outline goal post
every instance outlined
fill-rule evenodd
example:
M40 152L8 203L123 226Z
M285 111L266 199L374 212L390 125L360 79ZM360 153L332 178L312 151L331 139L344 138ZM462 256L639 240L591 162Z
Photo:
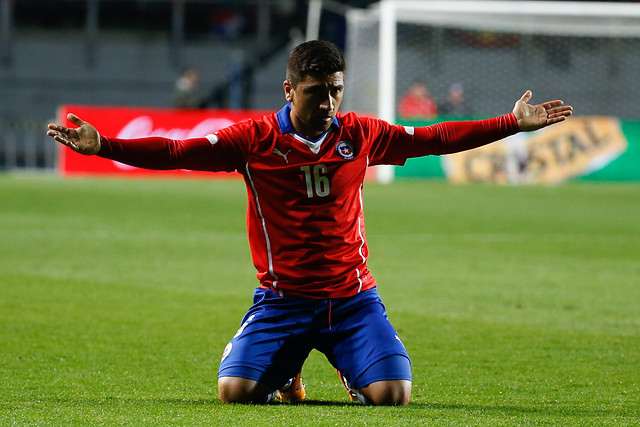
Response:
M640 4L555 1L482 1L456 0L443 1L383 0L365 9L352 9L347 14L347 87L344 103L346 109L373 113L391 123L404 122L397 114L397 106L400 98L414 81L424 81L439 105L446 102L447 91L454 83L464 88L465 94L472 106L473 116L479 118L505 114L525 89L533 89L535 101L545 101L547 96L560 97L570 102L581 115L606 115L640 118L640 107L636 101L640 95L637 83L637 70L640 66ZM391 182L394 178L394 166L377 168L378 181ZM446 120L448 116L438 116L435 121Z

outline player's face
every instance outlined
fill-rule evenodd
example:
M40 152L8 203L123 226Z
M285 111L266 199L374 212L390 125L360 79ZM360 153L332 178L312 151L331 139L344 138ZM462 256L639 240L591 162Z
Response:
M288 80L284 82L284 88L287 101L291 102L291 120L297 132L306 137L314 139L329 129L335 117L343 97L344 85L344 76L341 71L323 76L314 76L308 75L294 88Z

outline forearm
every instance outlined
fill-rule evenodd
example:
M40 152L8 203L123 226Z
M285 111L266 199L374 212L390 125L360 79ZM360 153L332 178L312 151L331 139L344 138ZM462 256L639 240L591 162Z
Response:
M454 122L446 122L422 128L415 128L416 146L418 156L433 154L437 155L454 153L479 147L515 134L519 131L517 120L514 114L510 114L485 120Z
M207 138L197 138L185 140L175 140L159 137L153 137L133 139L122 139L100 136L101 149L98 153L99 156L137 167L157 170L176 169L209 170L211 163L207 160L210 158L211 144Z

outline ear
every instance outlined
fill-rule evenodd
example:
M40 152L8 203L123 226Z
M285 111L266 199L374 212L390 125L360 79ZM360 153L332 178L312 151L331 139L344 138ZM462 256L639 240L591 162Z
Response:
M287 102L292 102L293 100L293 93L292 95L293 89L294 91L293 86L289 80L285 80L283 84L283 87L285 95Z

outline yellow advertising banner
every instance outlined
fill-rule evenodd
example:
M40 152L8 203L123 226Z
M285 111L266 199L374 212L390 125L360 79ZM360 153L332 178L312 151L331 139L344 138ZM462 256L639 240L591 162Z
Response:
M575 117L570 120L530 133L520 133L495 143L476 149L447 156L444 160L444 170L449 181L456 183L487 182L505 184L545 184L558 183L602 168L626 151L629 143L622 131L619 120L609 117Z

